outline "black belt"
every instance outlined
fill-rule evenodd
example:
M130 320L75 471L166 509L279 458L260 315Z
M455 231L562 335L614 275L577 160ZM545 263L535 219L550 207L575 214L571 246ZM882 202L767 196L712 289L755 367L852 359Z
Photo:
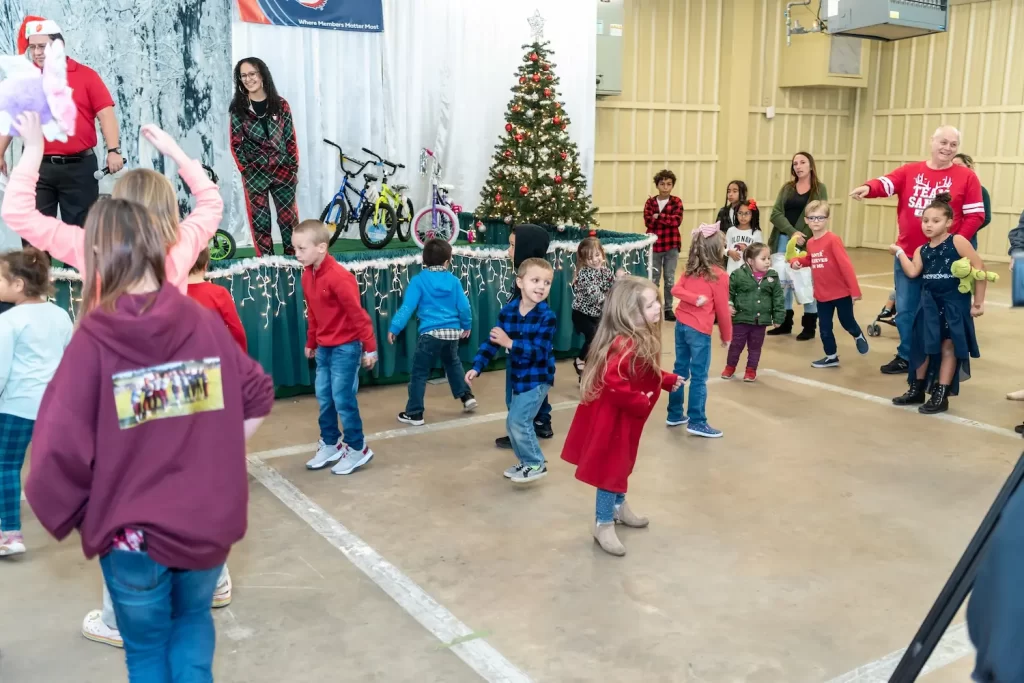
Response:
M61 165L66 164L74 164L82 161L87 158L94 156L94 149L89 149L79 153L64 155L43 155L43 162Z

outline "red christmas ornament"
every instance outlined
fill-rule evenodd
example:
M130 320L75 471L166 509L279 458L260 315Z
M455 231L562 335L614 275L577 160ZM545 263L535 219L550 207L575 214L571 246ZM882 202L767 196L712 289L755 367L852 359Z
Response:
M514 137L514 138L517 142L521 142L524 138L523 134L519 133L517 133Z
M539 55L538 54L534 52L529 55L529 57L530 61L534 61L534 62L538 61L539 57Z
M538 82L541 80L541 76L538 74L534 74L532 78L533 82Z
M562 160L566 160L567 158L567 153L563 151L560 154Z
M502 201L502 196L500 192L497 192L495 196L495 201L499 203Z
M526 77L524 76L522 77L520 77L519 82L521 84L525 84L527 81Z
M525 185L524 185L519 188L520 194L525 196L529 192L529 188Z
M554 178L554 182L557 184L561 184L563 180L562 176L557 174Z
M545 97L550 97L552 92L550 88L544 88L543 93Z
M553 75L549 74L546 77L548 81L553 81ZM539 81L539 78L538 79Z
M556 109L560 109L561 108L561 104L557 102L556 101L555 105L554 105Z
M545 71L548 71L550 67L550 64L545 62L541 64L541 69Z
M507 158L511 158L512 156L512 151L510 150L505 150L504 152L504 156Z
M561 126L562 131L563 130L566 130L567 126L568 125L563 123Z
M556 126L557 125L561 123L561 118L557 115L556 114L553 118L553 122Z
M513 105L512 110L513 112L517 112L517 113L522 110L518 104L515 105Z
M513 127L511 123L507 123L505 127L505 129L507 132L511 132L513 129Z

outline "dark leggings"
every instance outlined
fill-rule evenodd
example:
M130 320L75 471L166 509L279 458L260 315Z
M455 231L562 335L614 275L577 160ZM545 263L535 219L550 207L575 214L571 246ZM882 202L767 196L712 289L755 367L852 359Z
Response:
M849 296L830 301L817 301L820 336L826 355L830 356L837 354L837 345L833 330L833 315L837 313L841 326L854 338L861 336L862 332L854 316L854 303L852 297Z
M585 361L589 352L590 346L596 334L599 322L599 318L593 317L579 311L573 309L572 314L572 322L576 332L583 335L584 339L584 343L578 355L578 360Z

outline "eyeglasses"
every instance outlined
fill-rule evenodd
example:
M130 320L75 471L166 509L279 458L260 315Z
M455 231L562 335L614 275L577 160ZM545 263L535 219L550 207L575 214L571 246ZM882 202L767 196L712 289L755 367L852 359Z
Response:
M828 218L825 216L805 216L805 221L807 222L814 223L825 222Z
M251 72L249 73L244 73L240 74L240 78L244 81L248 81L257 80L259 76L259 72Z

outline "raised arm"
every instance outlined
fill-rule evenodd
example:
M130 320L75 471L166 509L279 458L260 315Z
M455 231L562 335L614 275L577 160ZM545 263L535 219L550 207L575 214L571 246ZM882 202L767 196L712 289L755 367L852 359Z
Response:
M885 176L870 180L852 191L850 195L853 199L857 200L892 196L901 194L906 176L906 166L901 166Z
M919 276L923 269L923 264L920 253L920 247L915 253L912 259L908 256L903 249L894 244L890 246L890 253L896 256L905 274L909 278L915 278Z

